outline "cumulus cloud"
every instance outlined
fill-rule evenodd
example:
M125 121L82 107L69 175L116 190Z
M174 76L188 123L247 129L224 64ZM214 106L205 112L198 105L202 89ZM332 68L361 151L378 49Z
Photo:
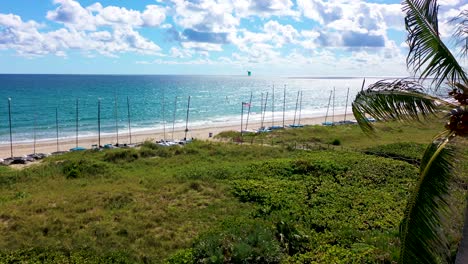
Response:
M232 2L236 13L236 14L241 17L257 16L261 17L282 16L291 16L296 17L299 13L293 9L294 5L291 0L237 0Z
M45 32L41 31L41 25L33 21L23 22L20 16L9 14L0 14L0 49L13 49L20 55L28 57L42 56L49 54L54 54L58 56L66 56L66 52L73 50L82 51L88 54L94 52L108 56L116 56L120 53L129 52L158 55L161 48L155 43L142 36L136 29L142 27L155 27L161 25L165 19L166 8L155 5L148 5L142 12L114 6L103 7L99 2L86 7L81 6L79 2L72 0L53 0L58 7L54 10L47 12L46 18L51 21L65 25L65 27L52 31Z
M192 60L198 63L213 63L216 56L223 56L223 62L237 64L260 64L285 63L289 60L299 61L301 65L318 64L320 60L331 60L330 64L345 63L336 54L348 52L355 60L372 62L385 59L392 60L400 59L402 48L389 38L389 30L404 31L402 5L371 3L360 0L186 0L155 1L139 10L134 10L117 4L106 6L98 2L85 5L76 0L54 0L55 7L45 14L47 24L40 24L34 21L23 21L20 16L9 14L0 14L0 49L11 49L24 56L32 57L50 54L64 57L71 51L77 51L88 56L102 55L115 56L127 52L161 56L165 56L164 60L145 60L140 63L159 62L172 59ZM460 7L460 0L444 0L448 6L441 14L443 20ZM162 49L153 39L169 42ZM441 30L445 33L446 27L441 25ZM401 43L402 39L398 39L397 43ZM224 49L230 51L222 53Z
M232 3L228 1L202 0L196 1L172 0L175 12L174 17L175 22L180 26L184 28L189 28L203 32L213 32L217 33L224 32L232 32L239 24L239 18L234 17Z
M166 9L156 5L148 5L143 12L138 11L115 6L109 6L103 7L99 2L83 8L77 1L71 0L54 0L55 4L59 5L55 10L47 12L46 18L53 21L65 24L68 27L72 27L78 30L96 30L96 28L104 26L119 26L144 27L155 27L160 25L166 18Z

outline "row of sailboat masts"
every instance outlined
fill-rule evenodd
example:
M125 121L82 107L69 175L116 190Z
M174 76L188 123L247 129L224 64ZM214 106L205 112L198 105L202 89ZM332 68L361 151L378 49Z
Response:
M253 94L251 91L249 102L242 102L241 115L241 131L248 131L248 126L249 120L252 104ZM266 112L268 102L268 98L269 92L266 92L266 94L264 97L264 93L261 93L260 106L260 111L261 119L260 128L264 128ZM298 93L296 101L296 105L293 124L295 125L296 121L297 113L297 109L299 105L299 116L298 120L299 120L298 124L300 124L301 113L302 105L302 91L298 91ZM284 129L285 125L286 100L286 84L283 91L283 101L282 126ZM271 125L273 128L275 123L274 116L275 108L274 99L275 90L274 92L274 86L272 86L272 117ZM245 126L245 128L243 122L244 106L248 107L247 112L247 116Z
M128 125L128 129L129 143L132 144L131 122L130 101L127 95L127 103ZM118 118L117 111L118 113L117 102L117 97L115 97L115 106L114 111L115 121L116 137L117 147L119 144L119 129ZM163 140L166 141L166 132L165 109L165 100L163 95L162 100L162 106L161 112L162 110L163 128ZM100 119L101 113L100 115L101 107L101 100L99 97L98 104L98 144L99 148L101 145L100 141L101 137L101 130L100 126L101 122ZM177 95L174 101L174 106L172 132L172 140L174 140L174 134L176 117L177 105ZM188 99L186 119L186 123L184 139L185 140L187 136L188 128L189 114L190 106L190 102L191 96L189 96ZM77 100L77 108L76 113L77 111L76 117L77 115L76 122L77 127L76 130L76 144L78 147L78 98ZM58 141L58 124L57 126L57 143Z
M331 124L334 124L335 122L334 118L335 116L335 98L336 90L334 86L332 91L331 89L330 93L327 108L324 125L325 124L329 124L327 122L329 112L330 104L332 104L332 119ZM344 122L346 122L347 114L347 109L349 96L349 92L350 88L348 88L347 91L345 107L344 120Z
M77 98L75 102L75 148L79 148L79 99ZM13 135L12 122L11 105L12 101L11 98L8 98L8 106L9 128L10 150L10 155L13 159ZM60 147L59 140L60 136L59 131L59 114L58 107L55 107L55 113L56 151L60 153ZM119 145L119 130L117 102L117 97L115 97L114 108L115 127L116 137L116 145ZM101 147L101 98L98 98L98 109L97 113L98 125L98 146ZM128 128L129 144L132 144L131 115L130 106L130 100L127 95L127 106ZM37 128L37 114L34 114L33 127L33 153L36 154ZM190 106L190 97L189 95L188 100L186 117L185 132L184 139L186 139L188 131L189 114ZM174 135L175 125L177 106L177 97L175 97L174 106L173 120L172 133L172 140L174 140ZM164 141L166 136L165 125L165 121L163 121L164 125ZM164 117L164 98L163 100L163 119Z

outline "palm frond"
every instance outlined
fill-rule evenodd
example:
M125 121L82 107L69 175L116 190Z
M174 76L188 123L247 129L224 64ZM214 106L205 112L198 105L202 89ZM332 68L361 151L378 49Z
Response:
M436 97L431 96L423 92L423 88L419 83L403 79L391 82L383 80L376 83L368 87L368 89L359 92L352 104L353 115L364 132L372 132L373 128L372 124L365 115L369 115L379 121L397 120L402 121L420 121L420 117L424 118L435 113L441 106L450 104Z
M451 23L455 24L456 29L455 30L454 35L454 39L457 39L456 43L461 49L461 55L464 57L468 55L468 10L463 10L458 16L450 20Z
M448 210L447 204L443 197L448 193L449 182L452 176L453 170L454 151L447 146L453 135L454 134L449 132L433 141L427 148L422 159L420 169L419 179L406 207L404 218L401 223L400 230L401 245L400 250L400 259L399 263L444 263L448 262L449 256L449 248L441 229L441 215Z
M406 14L405 19L405 23L408 34L407 41L410 50L407 57L407 65L415 72L421 72L420 79L424 79L428 77L434 77L433 83L436 85L436 90L444 81L468 83L468 79L463 69L453 55L442 41L439 35L437 13L438 15L438 6L436 0L405 0L403 4L403 9Z

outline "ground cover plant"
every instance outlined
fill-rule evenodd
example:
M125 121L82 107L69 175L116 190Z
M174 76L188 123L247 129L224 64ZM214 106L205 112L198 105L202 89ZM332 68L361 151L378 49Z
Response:
M285 147L196 141L188 146L164 148L147 142L139 149L121 149L98 152L71 153L49 158L42 163L20 171L0 166L0 263L219 263L341 263L389 263L397 260L399 244L398 230L408 196L417 179L417 166L404 161L365 153L370 148L390 151L397 140L389 136L383 146L367 140L362 149L353 148L349 150L345 146L359 146L346 138L357 141L361 131L350 126L341 128L316 128L330 130L326 138L316 135L318 139L325 142L330 138L339 138L345 147L327 150L304 150ZM460 238L459 233L462 221L461 217L447 222L447 233L454 252ZM390 123L387 133L410 134L416 138L422 138L434 131L405 129L396 123ZM451 188L457 199L452 203L453 211L462 210L463 185L466 179L456 179ZM286 133L271 134L280 140ZM460 170L467 171L466 165L461 164ZM298 129L294 133L306 133ZM402 154L414 155L411 151Z
M407 34L406 44L409 48L406 63L412 75L412 79L382 80L360 91L352 103L353 114L361 128L370 134L374 129L368 117L381 121L398 120L410 123L423 120L432 115L444 113L446 123L428 144L420 163L419 179L408 202L400 230L401 242L399 263L448 263L454 261L444 233L439 231L447 218L451 216L450 211L447 215L447 197L451 195L449 187L457 171L454 167L457 160L463 156L456 150L467 146L463 143L468 135L468 77L463 60L468 53L468 10L461 8L459 15L450 21L455 29L452 36L456 41L452 43L443 40L439 30L439 5L437 0L406 0L402 2ZM468 263L468 235L464 236L456 259L457 263ZM459 49L460 53L453 52L453 48ZM468 228L468 222L465 222L465 232Z

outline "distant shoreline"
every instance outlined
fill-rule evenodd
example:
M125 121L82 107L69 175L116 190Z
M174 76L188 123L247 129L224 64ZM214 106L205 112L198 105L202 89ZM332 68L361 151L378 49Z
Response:
M188 138L193 138L203 140L210 140L210 133L214 136L224 131L240 131L240 121L236 124L220 124L207 127L195 126L189 126ZM132 133L132 143L143 142L147 140L154 141L163 139L163 129L155 129ZM36 153L51 153L57 151L56 139L50 139L36 142ZM17 157L33 153L33 142L29 143L13 143L13 156ZM93 145L98 143L98 136L88 136L86 137L79 137L79 146L89 149ZM59 151L68 150L76 146L75 137L71 138L59 139ZM325 116L320 116L316 117L305 117L301 119L301 124L308 125L318 125L325 121ZM110 144L116 144L117 140L116 135L106 135L101 137L101 145ZM2 144L0 147L0 158L5 158L10 157L10 144ZM129 137L127 132L119 133L119 144L130 144ZM174 138L179 140L184 138L185 128L178 128L174 130ZM257 121L249 123L249 129L260 127L260 122ZM166 140L172 140L172 129L166 129ZM345 115L341 113L334 116L335 121L343 120ZM354 120L353 114L347 114L347 120ZM284 120L286 124L292 124L293 120L289 118ZM277 120L274 125L282 125L282 120ZM271 126L271 120L263 123L268 126ZM330 115L327 120L330 121L332 117Z

